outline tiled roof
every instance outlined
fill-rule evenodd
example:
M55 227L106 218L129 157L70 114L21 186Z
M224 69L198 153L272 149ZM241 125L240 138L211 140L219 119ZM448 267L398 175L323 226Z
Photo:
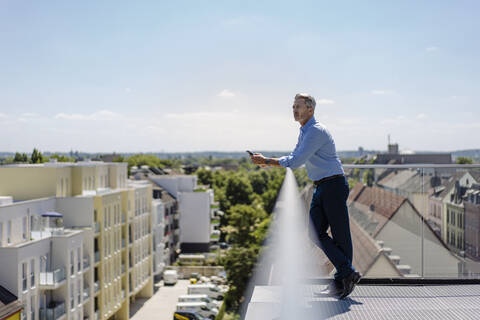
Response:
M355 193L357 185L349 198L351 203L353 201L357 203L368 207L372 211L385 217L389 220L394 214L407 199L403 197L375 186L371 187L367 187L363 186L363 190L357 195Z

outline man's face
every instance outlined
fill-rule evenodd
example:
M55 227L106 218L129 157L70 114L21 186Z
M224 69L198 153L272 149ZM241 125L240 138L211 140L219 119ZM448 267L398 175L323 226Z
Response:
M298 98L300 99L295 99L293 106L293 113L295 121L299 121L302 125L307 122L309 118L313 115L313 108L308 107L305 103L304 99Z

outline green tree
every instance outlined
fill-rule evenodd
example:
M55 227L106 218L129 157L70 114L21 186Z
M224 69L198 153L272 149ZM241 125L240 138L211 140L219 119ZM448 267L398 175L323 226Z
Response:
M239 246L246 247L258 244L254 232L267 216L263 208L254 208L248 205L236 205L231 207L228 213L228 227L223 228L227 234L227 240L231 243Z
M16 163L24 162L24 158L23 155L18 152L16 152L13 160Z
M373 169L368 169L364 171L363 176L363 181L367 186L371 187L373 185L374 177Z
M227 274L227 282L229 286L229 290L225 298L225 302L228 310L236 312L238 311L240 306L244 299L243 295L250 279L257 259L258 251L257 247L251 247L247 248L235 246L228 250L225 256L221 258L220 262L224 267Z
M64 155L54 154L49 157L51 159L55 159L59 162L75 162L75 159L72 157L66 156Z
M34 147L31 157L31 163L35 163L33 164L39 163L43 163L43 157L42 153L35 148Z
M213 174L211 170L208 170L204 168L199 168L195 173L198 177L200 184L213 186L213 180L214 182L213 175Z
M248 177L254 193L260 194L264 193L266 191L268 184L269 177L268 173L264 170L260 171L254 171L250 173L249 173Z
M456 160L456 164L473 164L473 160L472 158L464 157L458 157Z
M253 192L252 186L245 176L238 175L234 175L236 176L229 177L226 182L225 189L225 196L230 205L233 206L237 204L251 204L251 196Z

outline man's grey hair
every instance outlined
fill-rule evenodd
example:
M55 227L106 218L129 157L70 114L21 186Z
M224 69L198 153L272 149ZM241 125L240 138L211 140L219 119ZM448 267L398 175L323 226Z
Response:
M314 110L316 106L316 102L314 97L308 94L304 93L299 93L295 95L295 100L299 99L303 99L305 103L307 106L313 108Z

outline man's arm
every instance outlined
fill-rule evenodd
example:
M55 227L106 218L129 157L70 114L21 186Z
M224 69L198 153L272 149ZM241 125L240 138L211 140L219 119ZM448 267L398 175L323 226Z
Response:
M279 159L277 158L268 158L260 154L257 153L252 156L250 156L254 164L256 164L262 166L262 167L267 166L282 167L279 163Z

